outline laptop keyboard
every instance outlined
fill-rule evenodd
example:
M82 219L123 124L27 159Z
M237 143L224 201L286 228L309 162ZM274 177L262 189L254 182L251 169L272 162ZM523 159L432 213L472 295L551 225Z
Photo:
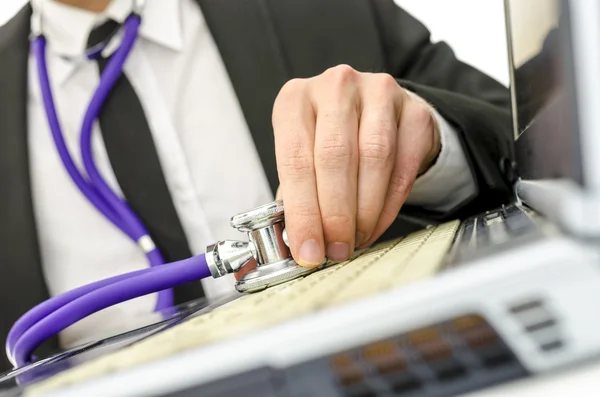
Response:
M509 205L468 219L463 222L457 234L457 242L453 248L453 252L448 256L447 261L450 267L467 263L472 260L507 248L507 246L531 241L540 237L548 231L542 226L543 222L537 218L535 213L524 207Z
M252 332L326 308L332 307L430 277L440 271L460 225L459 221L452 221L444 224L419 231L402 238L390 241L356 253L346 262L326 265L323 269L304 277L254 294L245 295L208 313L200 315L121 350L106 355L59 374L29 388L27 395L35 395L109 373L133 367L183 351Z

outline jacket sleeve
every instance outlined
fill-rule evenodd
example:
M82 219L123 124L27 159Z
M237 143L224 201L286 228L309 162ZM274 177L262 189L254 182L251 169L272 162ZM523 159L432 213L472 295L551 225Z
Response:
M509 90L494 79L457 59L450 47L445 42L433 43L426 27L390 0L371 0L372 5L386 59L386 68L403 87L417 94L426 100L455 128L471 169L476 180L477 195L451 212L442 214L423 210L413 206L404 206L399 215L403 220L410 218L442 222L446 220L470 216L483 210L509 202L513 196L511 172L514 159Z

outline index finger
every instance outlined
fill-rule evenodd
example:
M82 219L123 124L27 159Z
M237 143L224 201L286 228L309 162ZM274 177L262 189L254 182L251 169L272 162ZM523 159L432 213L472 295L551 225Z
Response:
M324 260L324 248L322 224L317 194L317 188L314 163L314 147L315 113L301 81L291 80L281 91L274 105L273 118L273 125L275 137L275 148L278 173L280 182L279 193L284 203L286 229L291 252L295 260L302 266L311 267L320 265Z

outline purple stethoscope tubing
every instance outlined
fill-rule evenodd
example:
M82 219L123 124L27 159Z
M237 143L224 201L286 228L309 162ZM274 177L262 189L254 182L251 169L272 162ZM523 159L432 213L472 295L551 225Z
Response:
M114 277L105 285L96 287L93 291L83 294L61 307L48 314L42 319L31 326L16 340L12 353L12 358L18 367L28 363L35 348L46 340L69 326L86 317L107 307L132 299L190 281L202 279L211 276L203 254L180 261L171 263L167 266L147 269L128 275Z
M84 117L82 125L80 141L82 160L91 183L99 194L115 212L120 219L124 219L136 242L149 234L141 221L127 204L113 192L101 175L96 166L93 158L91 137L92 137L93 124L107 96L120 76L124 64L136 39L138 30L141 20L138 16L132 15L124 23L125 32L122 43L112 56L100 78L100 82L91 100ZM155 247L152 251L158 251Z
M151 242L150 249L144 250L152 267L98 281L61 294L42 303L24 314L12 327L6 340L6 353L11 362L18 367L30 363L32 353L44 341L78 321L96 312L113 305L158 291L157 312L173 305L172 286L209 277L210 273L204 254L162 266L165 262L159 250ZM76 167L67 149L57 116L50 87L45 59L46 42L41 33L32 40L33 50L36 58L42 94L48 119L57 150L66 169L74 182L83 194L102 214L136 243L150 239L149 234L143 224L129 206L111 190L98 171L94 163L91 146L92 127L101 106L122 71L125 62L136 39L141 20L139 15L132 13L125 21L122 43L110 59L85 115L81 135L81 149L84 167L91 181L86 180Z
M87 199L103 214L114 224L132 238L135 238L129 231L125 224L117 216L109 205L102 197L98 196L97 192L94 186L90 185L79 172L70 155L62 134L51 91L45 59L46 41L41 35L32 39L32 47L36 58L36 62L42 95L50 129L58 152L65 168L74 182Z
M48 77L45 53L46 40L40 35L34 39L33 46L36 57L43 100L54 140L61 159L71 177L82 192L98 210L110 220L137 244L144 237L150 240L148 232L131 208L112 191L101 177L94 164L91 146L91 136L93 124L102 104L119 76L129 53L136 39L141 19L138 15L132 14L124 22L124 34L123 41L109 61L106 70L102 73L99 85L94 94L84 118L81 137L82 145L81 151L86 170L96 171L91 175L87 175L92 179L88 183L77 169L66 147L56 111ZM160 310L172 306L173 301L172 292L168 290L159 292L156 309ZM158 249L154 248L146 254L151 266L161 265L165 262Z
M139 16L132 13L126 20L124 24L124 35L121 44L112 56L100 78L100 82L91 100L84 117L80 139L81 153L84 166L91 183L96 189L101 198L105 200L114 210L117 216L122 219L132 233L132 238L137 244L144 238L151 242L150 234L135 213L108 185L98 170L93 159L92 144L91 140L94 122L98 115L105 100L122 72L124 64L136 40L141 20ZM169 289L158 293L156 309L161 310L173 305L173 295ZM166 261L152 242L150 249L145 252L151 266L163 265Z
M30 310L16 321L7 336L6 347L6 353L9 357L13 356L14 347L18 340L27 330L50 314L56 310L61 308L78 298L98 289L112 284L116 282L136 276L155 269L151 268L132 272L116 276L85 285L81 287L68 291L53 298L49 299Z

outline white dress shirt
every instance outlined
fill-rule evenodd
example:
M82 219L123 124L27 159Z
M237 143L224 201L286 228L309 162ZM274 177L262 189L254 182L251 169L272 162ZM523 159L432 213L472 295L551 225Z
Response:
M273 197L247 125L221 58L200 9L193 0L147 0L138 40L123 70L137 93L147 116L167 183L193 255L203 253L207 245L221 239L239 239L244 236L229 226L229 218L236 213L270 202ZM29 64L29 140L33 195L45 278L52 296L94 281L147 267L146 258L137 246L101 215L78 190L63 167L53 143L41 97L34 58L31 54ZM44 32L48 42L47 61L53 93L66 142L76 163L80 165L79 136L84 113L99 80L97 65L82 56L90 30L107 16L121 23L131 10L131 0L113 0L107 10L100 15L63 5L50 0L42 0ZM436 112L436 117L441 129L442 151L436 164L416 182L408 201L434 209L449 209L475 192L475 184L455 132ZM116 331L135 326L137 318L152 311L157 299L153 294L114 306L80 321L60 334L61 344L67 347L97 335L99 331ZM97 124L94 130L94 154L98 168L115 191L121 194L104 148ZM211 279L202 282L208 297L212 299L233 291L234 278L229 276L217 280Z

